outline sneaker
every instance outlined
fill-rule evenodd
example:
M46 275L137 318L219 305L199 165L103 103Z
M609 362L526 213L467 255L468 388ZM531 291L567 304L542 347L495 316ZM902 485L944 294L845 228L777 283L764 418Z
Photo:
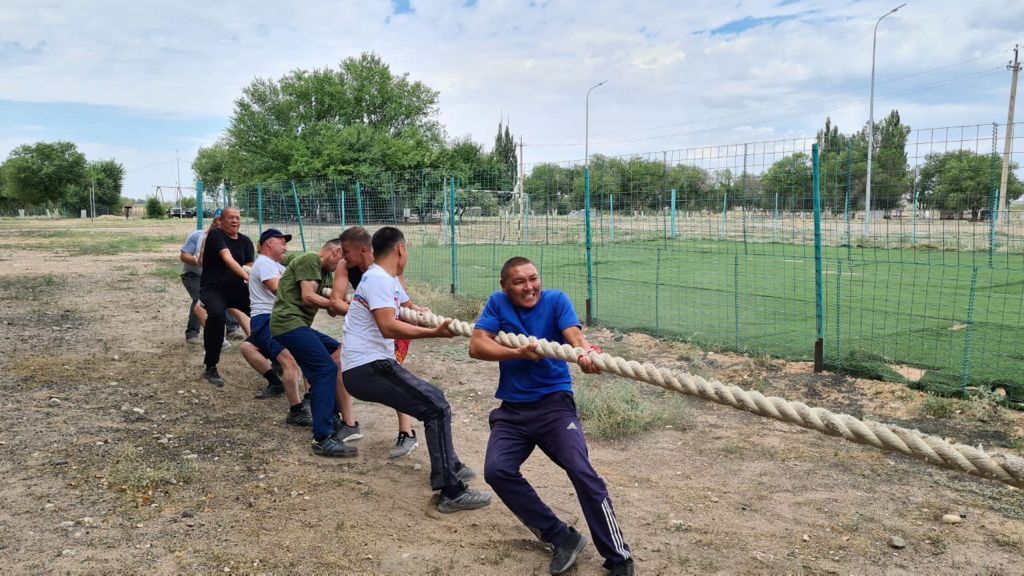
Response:
M469 466L463 465L463 467L456 471L456 477L463 482L467 483L477 477L477 473L471 468Z
M186 335L186 344L202 344L202 338L197 334L193 335Z
M634 563L633 559L629 558L623 562L613 565L609 569L609 576L634 576L635 572Z
M285 392L283 385L277 385L267 384L267 386L253 397L256 399L267 399L282 396Z
M442 494L439 502L437 506L438 511L446 514L464 510L472 510L481 508L489 505L491 501L491 493L475 490L467 487L455 497L451 498Z
M217 387L223 387L225 383L221 376L219 374L216 366L207 366L204 373L204 378L211 384Z
M587 538L570 525L569 530L569 534L559 545L554 546L552 558L550 565L550 573L553 575L561 574L571 568L576 561L579 554L587 544Z
M233 339L242 339L246 338L245 332L241 328L237 328L226 333L227 337Z
M297 412L289 411L286 420L286 424L301 427L310 427L312 424L312 415L306 410L304 409Z
M320 441L313 440L312 445L312 450L314 454L327 457L353 457L357 455L358 449L345 443L332 436L330 436Z
M344 442L359 440L363 438L358 421L353 426L349 426L341 419L340 415L336 413L333 420L334 437Z
M228 339L224 338L222 345L221 350L226 350L231 347L231 344Z
M411 436L403 432L399 432L395 445L389 452L389 459L397 459L405 456L412 452L418 445L418 443L414 430Z
M303 396L302 400L302 404L307 411L311 411L311 398L308 392Z

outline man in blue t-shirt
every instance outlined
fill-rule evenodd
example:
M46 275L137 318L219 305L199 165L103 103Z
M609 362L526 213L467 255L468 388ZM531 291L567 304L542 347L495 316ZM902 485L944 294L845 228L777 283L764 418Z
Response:
M572 303L565 293L555 290L542 291L540 277L532 261L515 256L503 265L500 278L501 290L490 297L476 323L469 349L470 357L499 362L500 375L496 396L503 403L490 414L491 431L485 457L485 478L509 509L541 540L553 546L550 574L561 574L571 567L586 544L586 538L555 515L520 472L521 466L537 446L567 473L575 488L595 545L612 575L633 575L634 567L629 548L625 543L603 480L590 464L587 447L573 397L571 376L566 362L541 356L535 343L509 349L495 340L499 331L522 334L590 351L598 351L584 336ZM581 369L588 374L600 372L586 352L577 359Z

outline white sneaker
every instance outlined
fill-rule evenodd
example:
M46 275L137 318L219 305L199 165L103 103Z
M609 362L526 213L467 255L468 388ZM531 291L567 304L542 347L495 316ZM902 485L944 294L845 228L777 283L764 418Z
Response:
M419 445L414 430L411 436L403 432L399 433L394 447L389 452L389 459L399 459L409 454Z
M226 338L225 338L222 344L221 351L226 350L231 347L231 345L230 341Z

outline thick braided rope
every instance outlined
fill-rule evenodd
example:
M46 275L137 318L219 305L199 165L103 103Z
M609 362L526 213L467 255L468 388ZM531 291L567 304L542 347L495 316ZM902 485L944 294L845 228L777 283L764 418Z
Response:
M753 413L887 451L905 454L939 466L997 480L1024 489L1024 459L1009 454L988 454L983 449L949 442L917 431L872 421L862 421L850 415L834 413L824 408L812 408L800 402L791 402L779 397L767 397L757 392L690 374L631 361L605 353L586 352L582 349L522 335L500 332L495 339L502 345L513 348L536 342L538 352L544 356L576 363L581 355L588 354L595 365L603 371L658 386L673 391ZM425 327L434 327L449 319L432 313L418 312L400 307L399 313L402 320ZM453 318L449 328L454 333L468 338L473 334L473 324Z

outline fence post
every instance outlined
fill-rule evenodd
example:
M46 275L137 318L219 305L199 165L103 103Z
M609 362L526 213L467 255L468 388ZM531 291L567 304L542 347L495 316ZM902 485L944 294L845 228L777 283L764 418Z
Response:
M197 222L197 230L202 230L204 226L204 199L203 201L204 193L204 186L201 179L197 179L196 184L196 188Z
M725 192L723 196L722 223L721 221L719 238L720 240L724 238L727 226L728 192Z
M852 140L848 142L847 159L847 181L845 193L845 204L844 209L846 232L847 259L852 262L852 243L849 206L850 202L850 196L852 189Z
M263 229L263 193L261 184L257 183L257 208L258 230L262 234Z
M529 243L529 217L530 209L529 194L524 194L524 243L527 244Z
M610 238L611 242L615 242L615 229L614 194L609 194L609 201L610 223Z
M306 252L306 244L304 234L304 229L299 200L297 194L297 189L294 180L290 181L293 194L293 198L296 212L296 216L298 223L301 243L303 252Z
M360 226L364 225L364 219L362 203L361 186L360 182L357 180L355 185L355 189L357 197L357 201L358 221Z
M962 371L960 391L962 397L966 397L966 389L969 379L970 360L973 325L973 315L975 306L978 271L978 266L972 268L972 275L969 296L964 341L964 345L962 361Z
M457 294L457 252L456 243L455 220L456 185L454 177L450 177L450 184L449 207L449 227L451 251L450 257L451 259L451 284L450 288L451 294Z
M592 311L593 293L592 239L591 236L590 208L591 204L590 175L589 166L586 166L584 171L585 181L584 199L585 217L585 245L587 288L586 311L586 323L588 326L592 324L593 315Z
M998 125L993 122L993 130L992 149L990 167L991 165L991 191L992 202L989 216L990 224L990 236L988 260L988 267L992 269L996 240L996 229L998 212L999 196L999 180L997 175L1001 171L997 148Z
M337 185L336 178L332 176L332 187L334 191L336 198L338 201L338 205L340 220L340 228L342 232L345 228L344 207L343 194L339 195Z
M773 228L772 241L773 243L777 242L778 218L779 218L778 205L778 194L777 190L774 194L774 201L773 224Z
M746 209L749 193L747 189L748 174L747 170L748 160L748 144L744 144L742 195L740 198L741 218L743 239L744 253L748 255L747 227L746 226Z
M740 313L739 290L739 263L738 252L734 252L734 347L735 351L741 352L739 331L740 327Z
M823 299L823 272L821 226L820 170L819 151L818 144L814 143L812 147L812 165L813 169L812 176L814 220L815 285L816 313L816 337L814 349L814 372L821 372L824 368L823 354L825 333Z
M675 239L677 234L677 189L671 189L671 201L670 203L671 217L670 239Z
M836 300L835 323L835 343L836 365L840 367L842 363L841 348L841 302L842 280L842 264L843 260L837 257L836 261L837 265L836 282Z
M655 318L656 338L661 338L660 329L660 279L661 257L662 248L656 248L656 267L655 290L655 299L654 306Z
M917 178L915 173L914 196L913 204L912 223L912 247L916 247L916 225L917 215L919 207L919 190L917 190Z

